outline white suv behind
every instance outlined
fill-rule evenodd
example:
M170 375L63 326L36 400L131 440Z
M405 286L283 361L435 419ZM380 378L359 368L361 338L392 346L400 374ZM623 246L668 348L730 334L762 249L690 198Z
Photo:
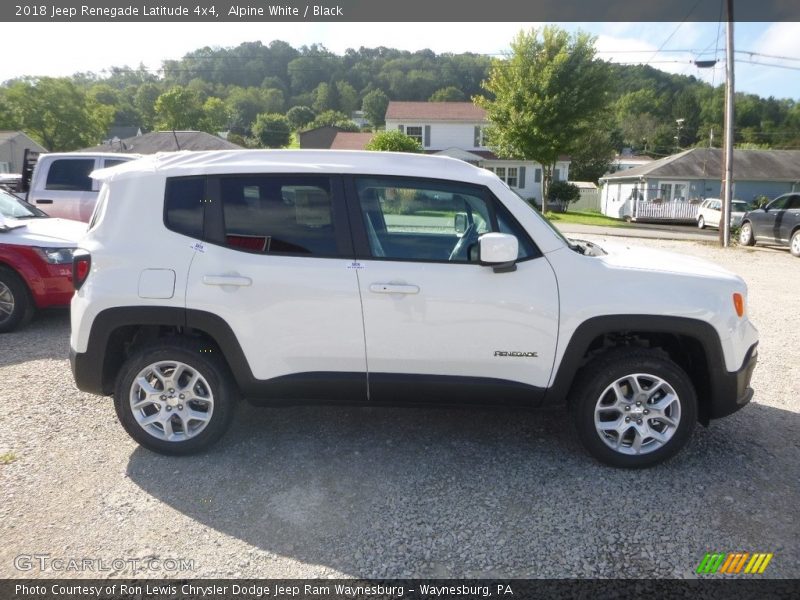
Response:
M78 388L98 394L112 394L121 424L141 445L161 453L180 454L204 449L224 434L239 396L260 403L434 404L539 406L568 403L583 445L598 459L616 466L643 467L669 458L687 442L695 424L733 413L751 400L750 377L756 362L757 332L745 314L746 286L739 277L705 261L648 250L615 248L567 240L492 173L454 159L406 154L321 151L227 151L154 155L94 174L103 184L97 208L73 264L76 292L72 304L71 363Z

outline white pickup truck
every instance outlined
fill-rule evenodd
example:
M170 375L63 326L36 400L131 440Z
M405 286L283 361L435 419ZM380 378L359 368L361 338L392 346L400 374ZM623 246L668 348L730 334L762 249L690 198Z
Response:
M88 222L96 203L100 184L89 176L96 169L108 168L140 157L134 154L67 152L40 154L34 167L26 198L29 203L46 212L49 216Z

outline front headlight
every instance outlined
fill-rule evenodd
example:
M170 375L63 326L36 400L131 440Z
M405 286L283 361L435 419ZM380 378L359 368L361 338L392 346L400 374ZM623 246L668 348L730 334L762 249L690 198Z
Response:
M74 248L37 248L37 249L44 259L47 262L51 264L71 264L74 250Z

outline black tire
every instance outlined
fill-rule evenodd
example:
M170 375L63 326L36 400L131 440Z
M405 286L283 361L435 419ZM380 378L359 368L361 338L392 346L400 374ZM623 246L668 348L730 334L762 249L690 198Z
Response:
M751 246L755 245L755 237L752 229L752 225L748 220L742 223L739 233L739 242L744 246Z
M699 229L704 229L705 227L705 223L704 218L702 215L698 217L698 221L697 224Z
M34 309L28 288L22 279L13 271L4 267L0 267L0 301L4 302L4 306L8 306L8 303L13 304L13 308L8 312L0 308L0 333L10 332L28 322L33 315Z
M178 338L165 338L138 348L123 364L117 377L114 395L114 404L118 418L128 434L142 446L158 453L169 455L186 455L204 450L219 440L230 425L238 393L233 381L233 377L224 361L218 355L208 351L208 346L189 340ZM213 399L213 408L206 424L192 437L172 441L161 439L140 425L130 402L137 376L150 366L171 361L180 362L196 372L205 380L200 382L201 389ZM159 413L167 407L163 403L157 410L154 404L137 412L141 418L147 416L143 412ZM178 428L182 431L184 426L180 420L178 407L169 407L176 412L169 417L177 420ZM177 392L167 400L177 402ZM186 401L186 409L190 408L190 401Z
M659 351L636 348L621 348L598 356L582 369L574 386L570 404L579 438L591 455L601 462L615 467L632 468L648 467L664 461L676 454L690 439L697 417L697 401L695 389L688 375L676 364ZM636 404L636 397L631 395L630 412L619 411L618 423L625 429L623 437L615 432L601 434L595 423L595 409L602 404L603 415L613 416L616 410L606 404L612 391L606 391L614 383L621 379L635 374L639 375L636 382L645 384L658 378L671 387L677 397L678 413L673 402L670 407L672 417L678 416L677 425L673 429L658 420L651 402L663 397L655 386L649 388L652 396L640 406ZM627 424L624 419L632 419L641 424L643 420L647 430L659 435L669 433L670 437L664 442L642 435L645 452L634 454L633 445L627 440L637 437L638 426L634 423ZM621 451L610 447L618 437L622 443ZM641 413L649 407L649 417ZM648 394L646 386L641 394ZM628 402L626 393L624 403Z
M799 229L793 233L790 239L790 253L796 257L800 257L800 229Z

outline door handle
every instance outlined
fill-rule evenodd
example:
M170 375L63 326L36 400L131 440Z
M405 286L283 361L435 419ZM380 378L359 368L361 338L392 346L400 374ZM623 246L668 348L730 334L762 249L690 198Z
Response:
M207 275L203 277L203 283L207 285L228 286L250 286L252 283L252 279L248 277L236 276L211 276Z
M49 199L38 199L34 202L36 202L36 204L53 204L53 200Z
M380 283L374 283L370 285L370 291L375 293L396 294L417 294L420 290L419 286L404 284Z

